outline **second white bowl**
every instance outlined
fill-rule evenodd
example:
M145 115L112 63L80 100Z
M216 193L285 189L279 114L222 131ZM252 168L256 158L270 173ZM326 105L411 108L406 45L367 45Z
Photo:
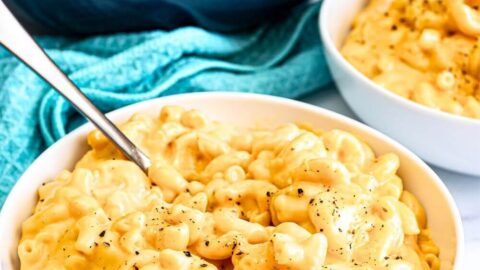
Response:
M480 120L471 119L431 109L399 96L373 82L357 70L340 54L339 49L350 29L353 20L357 13L364 7L368 0L324 0L320 14L320 29L327 59L329 65L336 83L343 97L355 113L368 124L397 140L417 154L426 161L443 168L463 173L480 176L480 139Z

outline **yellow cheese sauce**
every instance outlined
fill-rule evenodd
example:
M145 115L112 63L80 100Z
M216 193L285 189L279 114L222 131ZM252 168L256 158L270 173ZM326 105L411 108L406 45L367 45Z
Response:
M341 51L345 58L357 69L378 84L399 95L429 107L457 115L480 119L480 15L479 11L480 1L476 0L371 0L357 16Z
M87 138L91 149L76 165L73 171L64 171L55 179L47 182L38 189L39 200L32 215L23 224L18 253L23 270L47 269L166 269L170 270L193 269L296 269L300 270L339 269L439 269L439 251L429 234L425 212L416 197L403 189L402 180L396 173L400 165L399 159L393 152L377 156L368 145L352 134L339 130L322 131L301 125L290 124L260 129L246 129L211 121L197 111L167 105L156 118L138 114L120 127L151 159L153 164L146 174L123 156L99 131L92 131Z

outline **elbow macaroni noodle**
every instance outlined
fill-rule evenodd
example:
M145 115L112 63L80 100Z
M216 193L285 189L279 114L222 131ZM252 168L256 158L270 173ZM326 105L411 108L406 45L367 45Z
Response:
M351 31L341 51L345 58L357 69L378 84L401 96L432 108L458 115L480 119L480 1L473 0L370 0L365 9L356 17Z
M89 133L88 142L92 148L76 165L72 172L64 171L54 180L39 187L39 201L32 216L23 223L21 240L18 249L22 269L163 269L167 270L188 269L329 269L333 270L350 269L439 269L439 251L428 231L425 212L416 197L403 189L402 182L396 173L400 165L397 155L387 154L376 157L370 147L351 134L341 130L321 131L288 123L275 129L243 129L211 121L199 112L166 105L156 119L138 113L120 127L152 160L153 164L147 175L129 161L98 131Z

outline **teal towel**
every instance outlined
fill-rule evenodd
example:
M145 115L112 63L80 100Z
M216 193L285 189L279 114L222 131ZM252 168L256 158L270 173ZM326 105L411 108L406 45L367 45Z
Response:
M192 27L181 28L170 32L159 31L91 37L83 39L71 39L55 37L37 37L38 41L53 59L100 109L105 112L130 104L144 100L177 93L207 91L231 91L252 92L296 98L316 90L330 82L330 78L324 58L317 27L319 3L300 7L283 21L264 25L249 32L233 34L219 34ZM0 50L0 206L19 177L44 149L86 121L68 103L37 76L4 50Z

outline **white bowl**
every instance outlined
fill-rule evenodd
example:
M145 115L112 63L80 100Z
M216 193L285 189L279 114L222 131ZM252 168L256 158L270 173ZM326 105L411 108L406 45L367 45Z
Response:
M371 146L377 154L393 152L400 156L401 164L399 174L403 178L405 187L419 198L426 210L434 239L441 249L441 258L444 269L458 268L463 252L463 232L458 210L449 192L437 175L422 161L404 147L378 132L358 122L321 108L291 100L269 96L251 94L215 93L199 93L170 96L143 102L120 109L109 114L109 118L116 122L127 120L134 112L142 112L157 115L162 106L174 104L189 108L199 109L211 118L243 126L262 125L274 126L284 122L306 122L325 129L339 128L356 134ZM37 190L42 182L54 178L63 168L71 169L75 163L87 149L86 142L86 135L93 128L90 123L70 133L47 150L33 163L16 184L7 199L0 214L0 237L1 241L0 260L4 270L18 269L17 245L20 235L21 223L30 216L37 201Z
M350 29L352 21L358 12L364 7L368 0L324 0L320 14L320 30L325 50L326 57L334 79L343 97L351 108L364 122L397 140L428 162L446 169L462 173L480 176L480 144L479 140L480 128L480 120L463 117L435 110L406 99L376 84L357 70L340 54L339 49Z

